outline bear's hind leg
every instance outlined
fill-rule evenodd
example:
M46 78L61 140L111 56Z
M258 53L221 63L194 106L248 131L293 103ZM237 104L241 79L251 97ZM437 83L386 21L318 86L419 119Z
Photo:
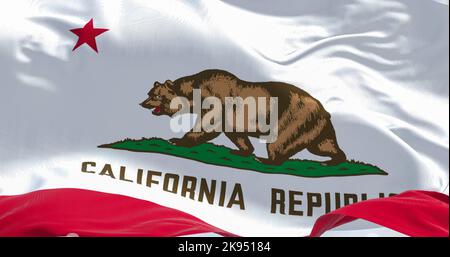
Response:
M232 150L231 153L234 154L244 156L248 156L252 154L254 150L254 148L251 143L248 137L243 135L240 135L236 133L225 133L226 136L237 146L239 150Z
M291 144L289 140L280 140L280 136L277 141L270 143L267 144L267 150L268 158L262 158L258 157L257 160L258 161L265 164L272 165L280 165L291 157L295 152L300 151L305 148L303 147L305 146L298 145L292 146L294 147L286 147L286 145ZM282 136L281 139L282 139L286 138ZM290 137L285 137L288 138Z
M345 161L346 161L346 156L344 152L338 147L335 141L329 139L325 139L316 145L307 147L308 151L314 154L319 156L330 157L331 159L327 161L324 161L322 164L327 166L336 165Z
M332 158L330 160L323 162L323 165L336 165L345 161L346 161L346 156L344 152L339 148L335 134L334 128L329 120L328 123L320 135L311 145L307 147L308 151L316 155Z

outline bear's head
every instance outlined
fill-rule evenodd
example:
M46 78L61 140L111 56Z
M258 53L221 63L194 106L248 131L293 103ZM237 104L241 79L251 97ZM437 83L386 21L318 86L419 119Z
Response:
M144 108L149 109L153 109L152 114L159 116L162 115L166 115L170 116L174 115L177 111L176 109L171 109L170 104L173 98L178 97L174 89L174 83L168 79L163 85L157 81L155 82L153 87L148 93L148 98L139 104Z

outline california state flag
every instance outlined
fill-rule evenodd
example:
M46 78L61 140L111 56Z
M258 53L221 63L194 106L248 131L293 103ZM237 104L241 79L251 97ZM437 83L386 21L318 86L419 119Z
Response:
M448 236L449 130L449 16L448 1L327 1L265 1L210 0L188 1L24 0L0 2L0 236L170 236L216 234L230 236Z

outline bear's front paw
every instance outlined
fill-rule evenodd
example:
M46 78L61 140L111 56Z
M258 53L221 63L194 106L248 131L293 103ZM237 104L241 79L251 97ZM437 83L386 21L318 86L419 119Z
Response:
M190 143L185 140L181 138L173 138L169 140L170 143L177 146L182 146L187 147L192 145Z
M236 155L244 156L245 157L250 156L253 152L253 151L237 150L231 150L230 153Z
M169 142L173 145L179 145L181 141L181 139L179 138L173 138L169 139Z

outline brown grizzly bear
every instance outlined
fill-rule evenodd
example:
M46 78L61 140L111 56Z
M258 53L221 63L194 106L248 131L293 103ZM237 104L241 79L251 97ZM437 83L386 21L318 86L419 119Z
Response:
M140 104L143 108L154 109L152 114L173 116L179 110L170 108L170 101L179 95L190 100L192 113L192 101L194 89L200 89L202 101L205 97L214 96L221 99L223 105L226 97L239 97L243 98L252 97L278 97L278 131L276 140L267 144L268 159L258 158L261 162L269 164L278 165L282 163L298 152L305 149L316 155L332 158L322 164L327 165L335 165L345 161L346 157L345 153L339 148L329 114L324 108L320 102L304 91L290 84L279 82L250 82L241 80L229 72L221 70L206 70L196 74L180 78L174 81L167 80L164 84L156 82L148 94L148 98ZM232 153L246 156L250 155L255 151L248 137L258 137L265 134L259 131L229 132L224 132L227 137L239 148ZM191 130L181 138L174 138L169 141L175 145L188 147L204 143L217 137L221 132L214 131L208 132L203 131L197 132Z

